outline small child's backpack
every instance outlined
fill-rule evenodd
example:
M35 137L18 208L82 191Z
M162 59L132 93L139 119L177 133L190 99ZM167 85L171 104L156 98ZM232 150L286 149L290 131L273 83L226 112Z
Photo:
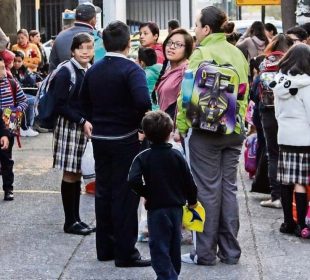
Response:
M73 65L71 61L66 61L60 64L59 64L57 68L46 77L42 82L38 90L36 97L35 106L35 110L36 120L39 123L40 127L48 129L53 129L55 125L58 116L55 111L56 101L56 97L53 91L52 83L57 73L64 67L68 69L70 73L70 79L69 98L74 91L76 83L76 73Z
M250 135L249 135L246 140L245 147L244 156L245 170L251 174L255 173L256 171L256 164L257 144L257 134L255 133Z
M275 51L266 56L266 57L261 64L260 68L261 68L260 78L259 89L259 94L260 100L265 107L273 108L274 106L274 96L273 91L269 86L270 82L272 82L279 69L278 64L280 59L283 57L284 53L280 51Z
M246 89L246 84L240 84L240 79L236 70L233 66L228 64L222 65L217 64L213 61L203 61L198 68L195 77L191 102L187 111L187 118L192 122L192 127L207 131L223 134L229 134L233 133L238 120L243 130L242 120L239 114L239 109L237 105L237 99L243 100Z

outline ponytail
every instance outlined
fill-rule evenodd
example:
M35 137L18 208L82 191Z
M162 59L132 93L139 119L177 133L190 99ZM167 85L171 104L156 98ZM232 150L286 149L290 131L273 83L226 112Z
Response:
M158 103L157 96L156 92L158 87L160 83L160 81L166 70L168 64L168 60L166 58L164 62L158 78L155 85L153 90L151 94L152 102L157 105Z

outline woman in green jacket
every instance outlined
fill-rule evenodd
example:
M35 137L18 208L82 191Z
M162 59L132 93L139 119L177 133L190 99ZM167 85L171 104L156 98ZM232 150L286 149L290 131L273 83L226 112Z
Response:
M177 129L183 137L187 134L188 129L193 126L192 133L189 140L189 150L191 170L198 188L198 198L206 210L208 216L202 233L196 233L196 247L190 254L182 255L182 260L186 262L204 265L215 265L217 256L225 264L236 264L240 258L241 250L237 238L239 227L239 221L238 204L236 196L237 187L236 183L237 171L244 135L242 128L247 105L248 85L248 65L246 59L239 49L227 42L223 29L227 19L226 14L214 6L211 6L203 9L197 18L195 31L198 45L190 58L189 68L196 72L201 62L206 61L213 61L219 65L231 65L235 70L239 78L238 87L233 87L239 94L236 106L238 112L235 117L236 124L230 134L217 133L197 127L188 116L187 108L182 107L183 92L179 95L178 102ZM197 103L199 99L196 94L196 98L192 95L191 106L202 106ZM222 79L220 85L222 86Z

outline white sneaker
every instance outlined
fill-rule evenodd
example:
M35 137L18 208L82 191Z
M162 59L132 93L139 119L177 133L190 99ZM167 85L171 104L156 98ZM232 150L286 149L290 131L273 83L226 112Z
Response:
M277 208L278 209L282 208L282 205L280 199L278 199L274 201L271 200L273 199L269 199L269 200L259 202L261 203L259 204L263 207Z
M20 128L20 135L23 137L32 137L37 136L40 134L36 131L32 130L32 128L28 128L27 130L24 130Z
M182 254L181 257L181 261L188 264L197 264L197 255L195 255L194 259L192 259L190 253L186 253L188 254Z

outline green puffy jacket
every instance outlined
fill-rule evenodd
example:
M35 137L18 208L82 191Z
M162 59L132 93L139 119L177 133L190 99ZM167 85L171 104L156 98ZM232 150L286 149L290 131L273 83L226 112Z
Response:
M224 33L215 33L209 35L205 38L204 38L199 47L195 49L189 60L189 66L188 68L193 70L194 74L197 70L199 65L202 61L209 60L214 60L218 64L231 64L237 71L239 75L240 79L240 83L243 83L247 85L246 93L243 100L238 100L239 109L239 113L243 120L244 121L248 99L249 86L248 83L248 69L249 67L247 61L241 51L237 48L231 44L227 42ZM182 90L178 98L178 112L176 122L178 130L182 134L186 134L188 130L191 126L190 120L186 118L186 110L182 106L182 99L183 97ZM241 130L239 122L237 124L233 132L240 134Z

